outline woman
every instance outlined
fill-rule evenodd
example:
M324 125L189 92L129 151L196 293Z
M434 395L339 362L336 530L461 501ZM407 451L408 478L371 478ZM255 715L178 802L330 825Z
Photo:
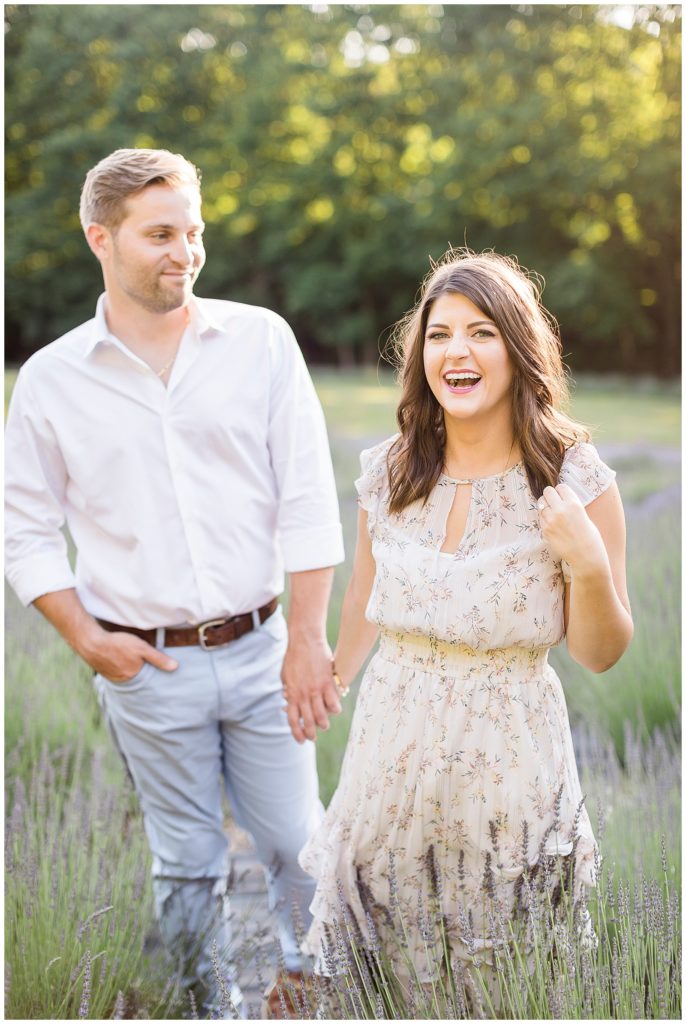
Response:
M610 668L627 648L633 629L626 588L624 516L613 473L601 462L584 429L560 412L566 393L559 338L552 320L539 303L539 289L512 261L491 253L450 252L427 278L418 305L400 325L403 388L397 415L400 433L361 455L358 538L352 577L345 596L335 662L340 686L352 682L379 634L380 647L364 675L338 787L323 822L299 856L303 868L319 880L305 949L318 956L324 974L327 931L346 905L364 936L375 930L391 948L389 905L400 910L408 953L420 982L434 979L439 956L421 919L438 886L453 970L460 975L475 953L487 964L493 960L493 907L506 923L523 915L527 880L545 860L548 877L573 879L573 898L594 881L595 841L581 794L562 687L546 658L565 634L570 655L596 673ZM497 983L490 975L490 1000L497 1006Z

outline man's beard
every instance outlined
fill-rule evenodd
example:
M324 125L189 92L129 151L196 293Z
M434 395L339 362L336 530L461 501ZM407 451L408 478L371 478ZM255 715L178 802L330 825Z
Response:
M165 290L162 286L158 277L153 285L141 288L138 281L138 287L126 287L128 296L148 312L159 314L169 313L185 305L191 293L193 283L197 275L193 275L190 280L188 288L184 287L176 289Z

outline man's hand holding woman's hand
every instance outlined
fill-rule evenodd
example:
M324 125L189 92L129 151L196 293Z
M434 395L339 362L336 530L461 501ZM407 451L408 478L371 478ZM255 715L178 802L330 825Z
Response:
M287 703L286 710L289 724L294 737L300 744L307 739L315 741L318 728L326 731L329 727L329 714L341 713L342 706L333 676L332 653L326 639L290 629L289 641L282 669L283 692Z

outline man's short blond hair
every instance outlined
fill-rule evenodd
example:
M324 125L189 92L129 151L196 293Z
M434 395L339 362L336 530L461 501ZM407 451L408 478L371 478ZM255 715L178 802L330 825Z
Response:
M98 223L114 230L125 217L125 200L153 184L166 184L174 188L190 185L200 188L200 171L182 155L159 149L141 149L118 149L103 159L88 172L81 193L79 214L84 232L89 224Z

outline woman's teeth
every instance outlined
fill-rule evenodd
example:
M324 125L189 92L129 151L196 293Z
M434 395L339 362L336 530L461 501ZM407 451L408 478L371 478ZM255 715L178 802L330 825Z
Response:
M457 388L467 388L475 386L481 379L481 377L477 375L461 373L456 373L452 374L447 374L445 377L446 382L450 387Z

